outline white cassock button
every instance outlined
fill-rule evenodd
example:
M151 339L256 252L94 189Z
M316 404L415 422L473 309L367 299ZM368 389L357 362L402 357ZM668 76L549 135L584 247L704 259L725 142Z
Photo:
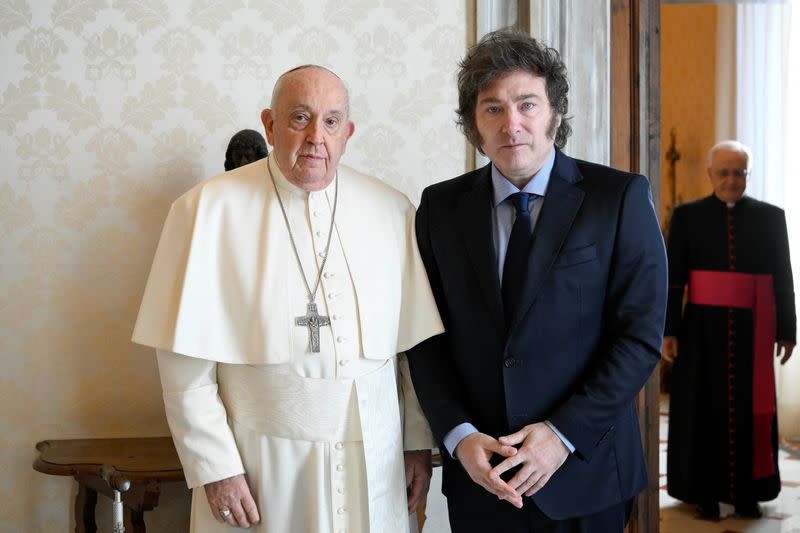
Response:
M319 217L320 215L318 211L313 211L313 216L315 217Z
M335 275L329 272L325 272L323 275L325 279L329 279L333 277Z
M340 533L346 533L346 530L342 529L341 529L337 532Z
M341 464L340 464L336 466L336 470L340 472L344 471L344 466Z
M340 317L336 314L333 314L332 317L333 320L338 320L339 318Z
M325 257L325 253L323 252L319 252L318 255L318 257L322 259L323 258Z
M340 507L337 511L337 512L339 515L343 515L346 511L347 510L343 507Z
M344 494L344 488L340 487L338 488L337 489L337 493L341 495Z
M336 293L330 292L328 294L328 299L334 299L336 295L334 294Z
M343 444L342 442L338 442L336 443L335 444L335 449L340 450L343 448Z
M316 231L315 234L317 237L321 237L322 235L321 231Z
M345 338L341 336L340 336L336 338L337 343L343 343L345 340Z
M339 363L340 366L344 366L347 365L348 361L346 360L340 360Z

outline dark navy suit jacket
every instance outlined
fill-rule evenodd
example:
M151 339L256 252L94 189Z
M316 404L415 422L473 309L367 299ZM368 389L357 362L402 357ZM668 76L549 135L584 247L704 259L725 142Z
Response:
M633 497L648 484L635 399L660 357L667 292L666 257L647 178L570 158L558 150L549 185L535 230L520 307L507 332L493 245L490 165L425 189L415 222L419 247L447 331L408 352L416 393L440 444L446 433L462 422L471 422L481 431L497 438L530 424L550 420L577 449L532 499L553 520L588 515ZM450 506L479 506L494 497L472 481L459 463L444 453L443 490Z

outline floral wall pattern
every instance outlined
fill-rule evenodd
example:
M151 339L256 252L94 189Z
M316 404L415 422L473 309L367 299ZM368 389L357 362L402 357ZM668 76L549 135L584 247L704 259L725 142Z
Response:
M261 130L259 111L268 104L271 87L280 73L301 63L320 63L333 69L349 83L356 131L343 162L383 178L417 201L423 186L464 172L466 147L453 122L456 101L454 73L467 41L467 3L442 0L186 0L169 3L165 0L0 0L0 289L0 449L5 473L0 478L0 531L64 531L72 526L73 480L33 472L34 443L45 438L114 437L168 434L152 352L128 341L161 226L171 201L199 181L221 171L229 137L243 127ZM146 518L153 531L186 531L189 495L180 484L164 485L159 509ZM98 512L99 527L108 529L110 506L102 497Z

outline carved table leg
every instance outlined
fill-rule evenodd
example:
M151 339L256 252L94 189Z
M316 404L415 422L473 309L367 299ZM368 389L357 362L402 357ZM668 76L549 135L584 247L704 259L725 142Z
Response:
M74 509L76 526L75 533L96 533L97 529L95 514L95 509L97 501L97 492L78 481L79 490L76 496Z

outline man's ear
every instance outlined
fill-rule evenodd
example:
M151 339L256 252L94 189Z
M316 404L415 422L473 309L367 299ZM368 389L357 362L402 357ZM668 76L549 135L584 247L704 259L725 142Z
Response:
M268 108L261 111L261 121L264 126L267 139L267 141L270 145L274 147L273 134L274 118L272 114L272 110Z

